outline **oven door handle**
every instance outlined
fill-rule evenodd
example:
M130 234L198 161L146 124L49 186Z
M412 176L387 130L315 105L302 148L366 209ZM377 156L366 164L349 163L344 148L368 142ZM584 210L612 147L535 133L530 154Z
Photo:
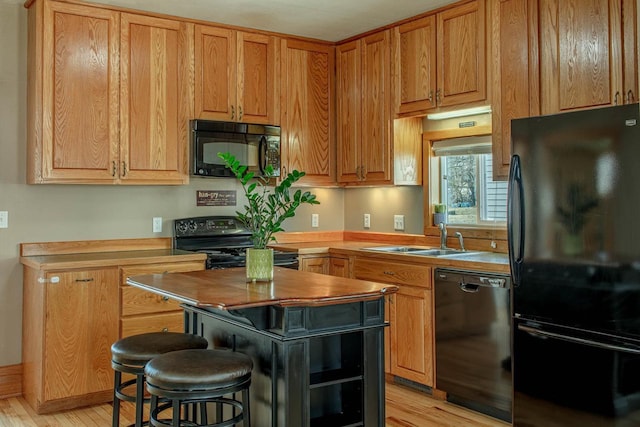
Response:
M519 323L518 329L531 335L534 336L545 339L547 338L556 339L578 344L585 345L606 350L617 351L636 355L640 355L640 349L636 348L632 348L596 341L558 333L543 330L520 324Z

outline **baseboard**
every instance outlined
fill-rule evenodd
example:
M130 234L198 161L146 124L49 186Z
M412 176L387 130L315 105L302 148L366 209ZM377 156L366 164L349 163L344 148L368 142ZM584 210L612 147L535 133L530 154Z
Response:
M0 399L22 395L22 367L21 363L16 365L4 366L0 366Z

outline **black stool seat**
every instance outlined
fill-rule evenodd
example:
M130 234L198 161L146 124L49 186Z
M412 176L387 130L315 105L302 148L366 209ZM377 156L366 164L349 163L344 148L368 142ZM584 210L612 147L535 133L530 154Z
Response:
M250 425L249 404L249 389L253 364L252 359L245 354L228 350L209 350L192 349L171 352L159 356L148 362L144 369L148 390L151 395L151 410L150 423L155 426L160 425L168 425L177 426L184 425L180 419L180 405L209 402L218 404L216 423L208 424L205 405L201 405L200 424L191 419L187 424L200 426L235 425L241 421L244 427ZM173 406L173 418L172 424L158 419L158 413ZM222 419L222 405L231 406L234 411L231 419ZM242 391L242 401L224 396L235 394ZM158 406L158 398L172 402Z
M207 349L208 343L205 338L186 333L166 332L154 332L125 337L112 344L111 348L112 358L112 367L115 371L114 382L114 394L112 427L118 427L120 415L120 401L135 402L135 421L134 426L139 427L148 424L143 419L143 405L150 400L144 398L144 366L153 358L169 352L187 349ZM136 378L123 382L122 380L122 373L134 374ZM135 385L136 389L135 395L123 391L128 387Z
M124 365L144 367L149 360L162 354L174 351L188 349L203 349L207 348L208 344L207 340L202 337L190 334L173 332L153 332L123 338L111 345L112 361Z

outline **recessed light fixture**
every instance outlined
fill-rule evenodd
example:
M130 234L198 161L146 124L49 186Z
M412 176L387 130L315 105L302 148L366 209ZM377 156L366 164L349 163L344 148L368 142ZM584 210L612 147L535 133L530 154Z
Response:
M470 108L429 114L427 115L427 119L432 120L439 120L451 118L462 117L472 115L482 114L491 112L491 106L489 105L483 106Z

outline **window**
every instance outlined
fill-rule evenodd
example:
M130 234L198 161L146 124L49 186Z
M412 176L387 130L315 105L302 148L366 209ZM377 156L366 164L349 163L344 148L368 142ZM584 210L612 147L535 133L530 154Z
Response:
M437 141L433 144L434 162L435 170L438 171L439 179L432 179L431 193L436 196L437 202L447 205L447 223L454 225L490 225L506 223L507 194L507 181L492 181L492 160L490 139L482 137L472 137L470 138L459 138L443 141Z

